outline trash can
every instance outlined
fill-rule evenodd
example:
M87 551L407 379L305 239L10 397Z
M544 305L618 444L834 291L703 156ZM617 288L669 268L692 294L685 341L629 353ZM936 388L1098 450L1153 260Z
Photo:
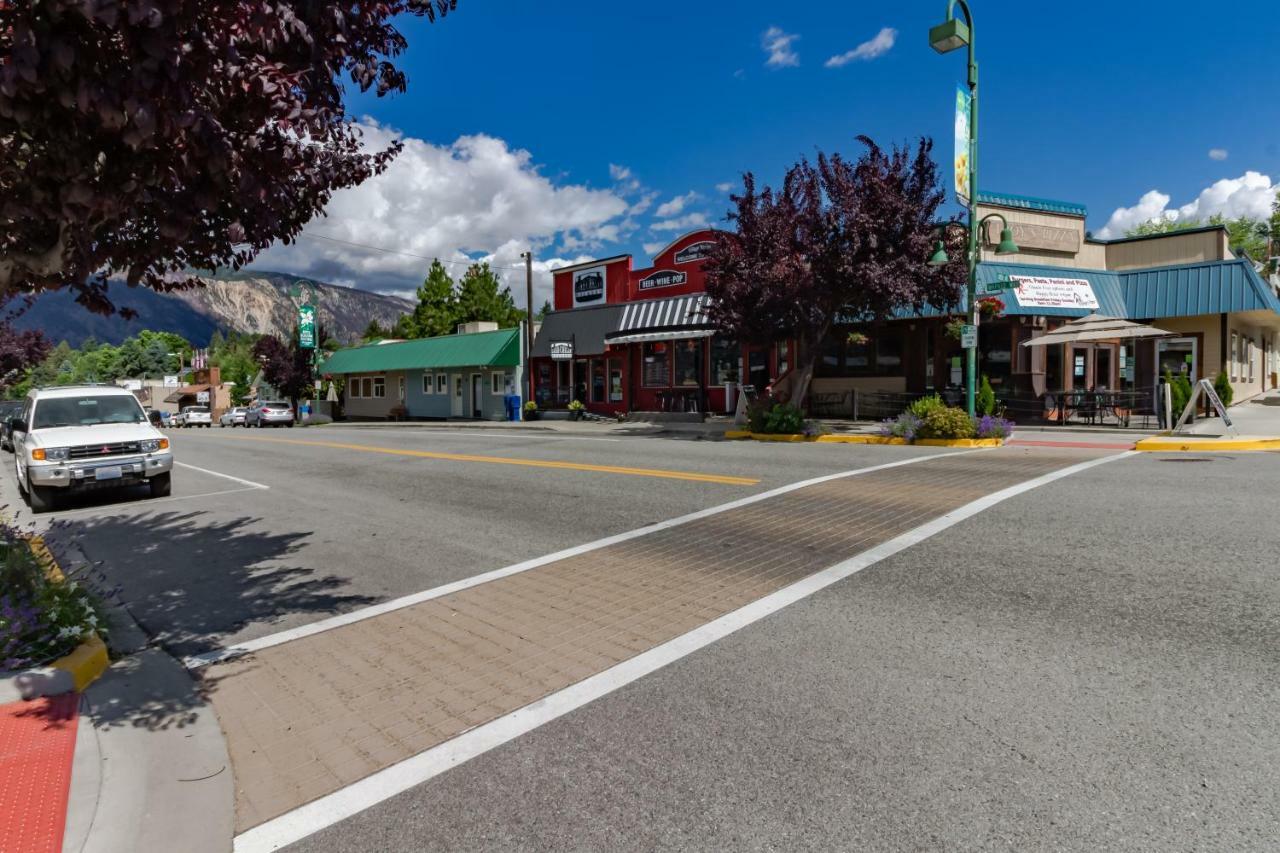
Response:
M517 421L521 420L521 406L522 404L520 395L504 395L504 402L507 421Z

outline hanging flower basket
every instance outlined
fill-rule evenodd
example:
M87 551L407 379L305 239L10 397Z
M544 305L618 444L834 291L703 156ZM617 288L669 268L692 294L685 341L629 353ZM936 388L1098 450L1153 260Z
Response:
M963 330L966 324L964 318L953 318L945 325L945 332L946 336L957 341L962 338Z
M979 299L976 304L980 315L985 318L993 318L1001 316L1007 307L1001 298L994 296L988 296Z

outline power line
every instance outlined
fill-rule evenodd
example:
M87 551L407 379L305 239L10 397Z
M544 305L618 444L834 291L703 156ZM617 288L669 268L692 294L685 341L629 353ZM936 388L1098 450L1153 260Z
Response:
M425 256L409 252L365 244L332 237L326 235L303 232L300 237L323 240L356 248L409 257L426 261L438 261L443 264L449 264L469 267L482 261L458 261ZM524 266L508 265L501 265L490 263L490 269L523 270Z

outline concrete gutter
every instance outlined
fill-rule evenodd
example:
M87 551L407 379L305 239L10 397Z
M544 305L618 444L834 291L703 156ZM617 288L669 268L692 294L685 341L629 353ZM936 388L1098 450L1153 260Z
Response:
M1139 440L1135 445L1135 450L1147 452L1197 452L1280 451L1280 437L1268 436L1238 436L1232 437L1165 434Z

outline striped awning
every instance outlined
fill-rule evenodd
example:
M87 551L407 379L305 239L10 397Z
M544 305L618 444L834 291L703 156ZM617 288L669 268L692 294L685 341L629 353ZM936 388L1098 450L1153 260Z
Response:
M606 343L615 344L649 341L688 339L713 336L717 330L706 313L710 300L705 294L694 294L661 299L640 301L625 305L617 329L605 335Z

